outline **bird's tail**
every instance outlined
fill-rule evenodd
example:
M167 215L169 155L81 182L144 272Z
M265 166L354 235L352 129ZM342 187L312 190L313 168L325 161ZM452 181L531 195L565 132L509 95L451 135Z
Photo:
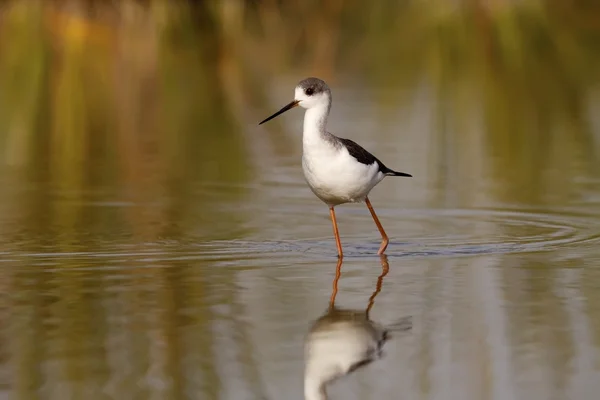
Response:
M393 323L389 324L386 328L388 332L400 332L407 331L411 330L413 326L412 321L412 316L406 316L402 318Z
M395 176L408 177L412 177L412 175L407 173L399 172L391 170L390 170L386 172L387 177L388 176Z
M406 332L412 330L413 325L412 322L412 316L406 316L393 323L386 326L384 333L384 341L390 339L394 333Z

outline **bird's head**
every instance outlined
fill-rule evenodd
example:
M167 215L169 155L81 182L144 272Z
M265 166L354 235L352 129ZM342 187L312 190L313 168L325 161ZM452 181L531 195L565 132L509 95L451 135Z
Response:
M260 125L297 106L300 106L307 109L324 106L328 107L331 102L331 92L327 84L321 79L310 77L299 82L295 89L294 100L277 112L259 123Z

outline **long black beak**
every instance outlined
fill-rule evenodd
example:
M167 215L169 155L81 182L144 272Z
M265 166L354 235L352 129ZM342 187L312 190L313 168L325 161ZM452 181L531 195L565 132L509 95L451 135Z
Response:
M274 114L267 118L258 124L260 125L270 120L287 111L295 107L299 104L299 100L295 100L285 106L280 110Z

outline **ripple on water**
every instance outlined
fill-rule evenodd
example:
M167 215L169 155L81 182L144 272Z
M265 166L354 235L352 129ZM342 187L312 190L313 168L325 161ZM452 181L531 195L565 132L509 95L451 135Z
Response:
M588 244L600 242L600 219L596 216L566 210L554 211L501 210L489 209L428 209L409 213L402 217L406 224L414 224L427 232L410 236L406 241L391 240L387 251L388 257L410 257L463 256L489 254L547 251L562 247ZM380 243L376 240L366 243L357 236L345 239L346 254L356 256L372 255ZM306 251L313 253L331 253L330 244L312 240L298 245L307 247Z
M483 209L426 209L412 211L401 216L402 223L418 227L406 240L390 240L390 245L386 252L389 257L440 257L506 253L549 251L560 247L600 243L600 217L569 210L548 210L544 211ZM332 237L288 241L284 250L313 255L332 255ZM345 256L373 256L379 246L378 237L370 237L367 242L364 235L343 235ZM261 246L270 245L261 242ZM271 245L281 245L275 242Z
M404 223L417 228L410 232L406 240L391 239L387 253L389 257L408 257L412 258L462 256L489 254L548 251L561 247L600 243L600 217L566 210L554 211L544 211L481 209L424 209L397 216ZM82 267L95 268L125 261L149 265L164 262L201 260L242 262L268 258L268 254L283 256L293 254L304 257L318 258L335 256L332 237L322 237L293 240L225 240L202 242L191 240L168 240L137 244L114 244L104 247L105 251L54 252L50 251L33 253L9 252L5 254L7 259L18 260L35 260L34 264L50 266L65 259L79 263ZM372 235L365 241L365 234L355 235L343 235L345 256L358 257L373 257L379 245L378 237Z

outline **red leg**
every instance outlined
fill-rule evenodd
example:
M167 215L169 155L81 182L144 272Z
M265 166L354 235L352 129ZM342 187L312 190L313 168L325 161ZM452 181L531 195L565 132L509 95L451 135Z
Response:
M343 254L342 247L337 224L335 214L334 208L332 205L330 208L330 214L333 226L334 235L335 237L338 254L339 259L343 258Z
M388 274L389 270L389 266L388 261L386 255L380 255L381 264L382 268L382 273L378 278L375 290L369 299L368 307L366 311L367 318L369 317L369 313L374 303L375 298L381 290L384 277Z
M333 283L332 293L330 299L330 304L329 306L331 311L333 309L335 305L335 301L338 290L338 282L340 278L341 274L341 268L343 259L344 258L340 257L337 264L336 269L336 274Z
M386 249L388 245L389 242L388 237L377 216L367 196L365 200L367 206L378 229L380 233L382 238L382 242L379 250L377 254L382 255Z

